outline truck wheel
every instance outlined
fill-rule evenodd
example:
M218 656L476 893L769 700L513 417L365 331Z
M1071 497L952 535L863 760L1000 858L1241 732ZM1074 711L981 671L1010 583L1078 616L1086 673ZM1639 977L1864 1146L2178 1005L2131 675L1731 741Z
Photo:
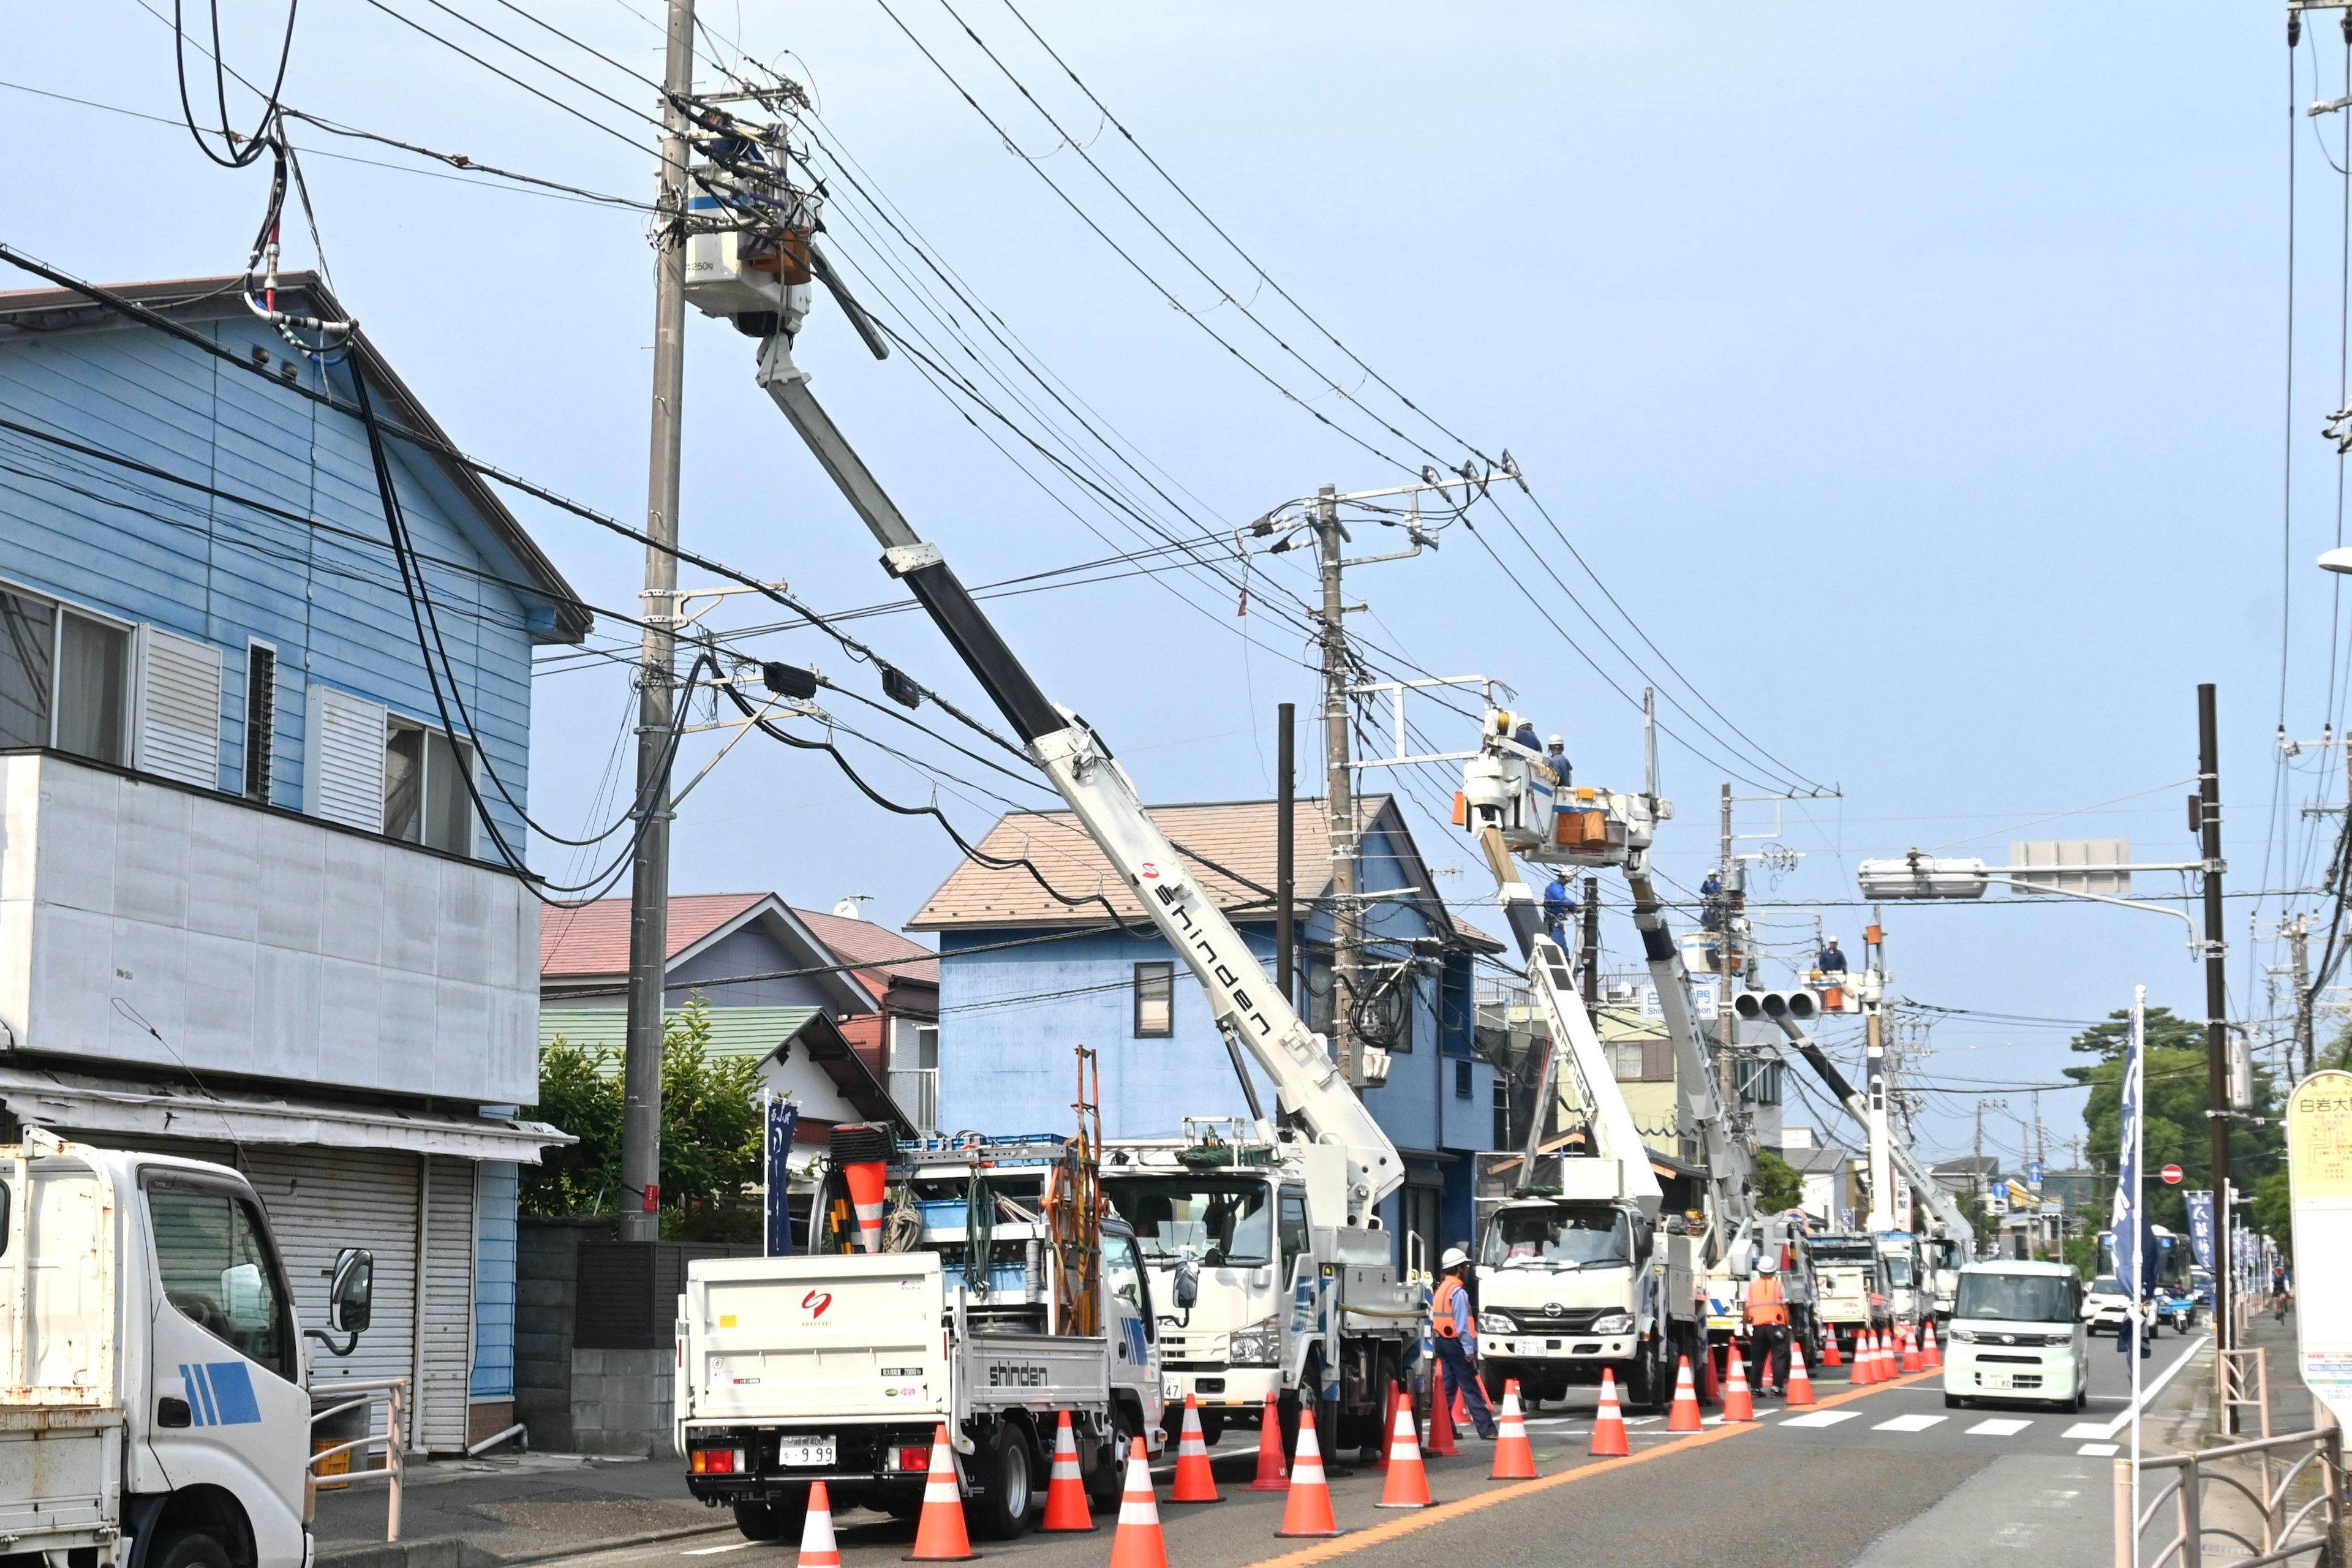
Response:
M1627 1403L1638 1412L1662 1412L1670 1405L1675 1373L1672 1344L1662 1325L1649 1335L1648 1348L1633 1364L1627 1380Z
M150 1560L153 1568L232 1568L228 1551L218 1539L208 1533L196 1531L180 1535L168 1542L163 1552Z
M1114 1507L1122 1496L1125 1472L1131 1440L1137 1432L1126 1406L1114 1400L1111 1410L1110 1428L1111 1441L1107 1456L1100 1459L1087 1483L1089 1498L1094 1507L1098 1510Z
M971 1510L975 1533L988 1540L1013 1540L1025 1532L1035 1521L1033 1489L1035 1475L1034 1457L1027 1436L1013 1423L1001 1420L992 1427L980 1454L984 1491Z
M737 1501L732 1506L738 1529L748 1541L763 1542L795 1538L801 1533L806 1512L808 1493L803 1489L791 1499L767 1502Z

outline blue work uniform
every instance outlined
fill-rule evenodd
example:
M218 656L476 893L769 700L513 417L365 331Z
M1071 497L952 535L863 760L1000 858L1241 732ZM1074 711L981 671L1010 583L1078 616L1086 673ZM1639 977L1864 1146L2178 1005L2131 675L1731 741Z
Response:
M1448 1403L1459 1393L1481 1437L1491 1439L1496 1436L1496 1421L1472 1363L1477 1350L1476 1326L1469 1295L1460 1280L1450 1275L1440 1280L1432 1306L1433 1335L1438 1361L1437 1394Z

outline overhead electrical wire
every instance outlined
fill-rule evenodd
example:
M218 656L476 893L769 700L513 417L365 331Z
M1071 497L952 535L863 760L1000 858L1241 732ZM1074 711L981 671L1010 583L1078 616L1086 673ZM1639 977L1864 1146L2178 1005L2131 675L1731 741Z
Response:
M288 0L287 16L278 63L253 133L241 138L229 128L231 119L226 93L227 68L222 54L218 0L208 0L212 41L208 56L212 60L224 152L214 149L198 120L189 96L185 59L186 45L182 0L174 0L171 23L174 35L175 75L186 128L201 152L215 164L233 169L246 167L257 161L268 145L264 138L275 117L289 63L297 19L299 0Z

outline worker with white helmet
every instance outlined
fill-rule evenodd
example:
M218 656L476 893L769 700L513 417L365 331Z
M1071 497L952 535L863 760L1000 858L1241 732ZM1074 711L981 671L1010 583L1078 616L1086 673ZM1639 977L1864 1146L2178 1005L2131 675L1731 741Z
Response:
M1479 1436L1491 1441L1496 1435L1496 1424L1474 1366L1477 1347L1476 1318L1465 1282L1470 1265L1467 1250L1458 1246L1446 1249L1440 1259L1443 1275L1433 1293L1430 1308L1438 1373L1433 1394L1449 1405L1458 1394L1465 1401Z
M1545 760L1551 769L1558 785L1564 788L1570 785L1572 769L1570 759L1565 755L1563 736L1554 733L1549 737Z
M1848 968L1847 961L1839 945L1839 938L1833 935L1829 937L1817 956L1816 968L1825 973L1844 973Z
M1759 1392L1768 1394L1785 1392L1789 1373L1790 1332L1789 1310L1785 1290L1778 1271L1778 1247L1768 1242L1758 1249L1754 1277L1746 1288L1745 1316L1752 1340L1760 1383Z

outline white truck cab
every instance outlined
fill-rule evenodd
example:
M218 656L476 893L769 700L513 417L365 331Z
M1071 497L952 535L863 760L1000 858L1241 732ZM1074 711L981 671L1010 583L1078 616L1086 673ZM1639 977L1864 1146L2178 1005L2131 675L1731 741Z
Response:
M183 1158L91 1148L28 1130L23 1143L0 1148L0 1524L5 1550L85 1568L307 1568L313 1552L309 1529L311 1400L307 1388L307 1340L324 1336L299 1326L286 1274L263 1207L243 1175L228 1168ZM352 1337L367 1325L373 1258L347 1248L335 1267L332 1330Z

